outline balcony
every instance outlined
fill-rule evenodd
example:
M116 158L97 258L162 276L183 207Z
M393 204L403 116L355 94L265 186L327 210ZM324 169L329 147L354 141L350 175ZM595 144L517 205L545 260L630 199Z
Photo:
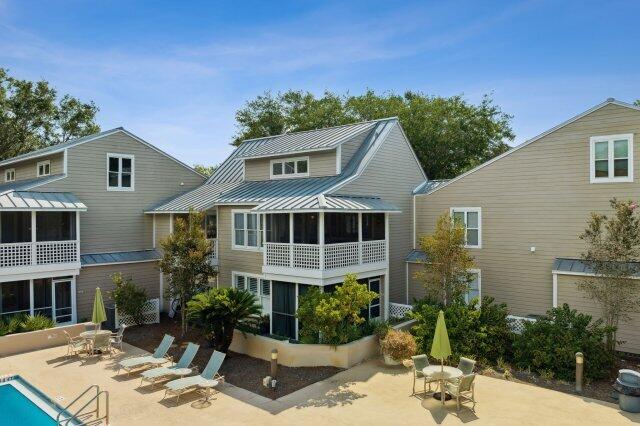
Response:
M341 214L337 213L303 214L266 214L263 270L265 274L294 276L319 279L339 276L349 272L355 273L388 268L388 255L385 214Z

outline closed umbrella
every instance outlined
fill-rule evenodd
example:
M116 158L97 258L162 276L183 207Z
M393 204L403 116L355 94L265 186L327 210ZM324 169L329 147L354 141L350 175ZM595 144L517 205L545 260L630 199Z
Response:
M440 310L438 317L430 354L434 358L441 360L441 373L444 374L444 359L449 357L451 354L451 350L443 311ZM441 392L440 398L443 404L445 399L444 380L440 378Z
M106 314L103 300L100 288L97 286L94 301L92 317L92 321L96 326L96 332L100 327L102 322L106 321Z

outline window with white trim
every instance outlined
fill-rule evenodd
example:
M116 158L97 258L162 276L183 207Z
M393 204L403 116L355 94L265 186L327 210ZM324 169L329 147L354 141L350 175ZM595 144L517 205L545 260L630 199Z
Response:
M470 248L481 248L481 208L477 207L469 208L460 208L454 207L450 209L450 213L454 221L454 222L461 223L465 229L465 247Z
M618 134L620 135L596 136L590 138L590 183L633 182L633 134Z
M480 270L468 270L472 276L472 280L469 284L468 290L464 296L465 303L469 304L474 298L481 299L481 274Z
M377 297L371 301L368 310L368 319L372 319L380 317L380 298L381 282L380 278L372 278L368 280L368 286L369 290L377 294Z
M110 191L134 191L134 156L126 154L115 154L109 153L107 156L107 189Z
M11 168L13 169L6 169L5 172L5 182L11 182L15 181L15 169Z
M271 281L263 279L258 275L256 275L238 272L233 272L233 285L236 289L247 291L255 295L259 304L263 307L263 313L270 314L270 295Z
M234 249L243 249L256 250L261 247L262 239L262 230L260 220L260 215L249 211L232 210L232 225L233 229L232 240L232 245Z
M270 165L270 175L271 179L291 178L302 177L309 177L309 157L299 157L297 158L291 158L271 160Z
M50 174L51 169L50 160L46 160L37 163L37 176L40 177L45 176L49 176Z

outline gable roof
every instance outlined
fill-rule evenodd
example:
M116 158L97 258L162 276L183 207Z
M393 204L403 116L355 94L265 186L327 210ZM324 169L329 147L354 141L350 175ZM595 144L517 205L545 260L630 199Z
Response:
M33 151L0 161L0 167L26 160L38 158L49 155L62 152L66 150L85 143L91 142L116 133L123 133L166 157L176 162L191 171L205 178L205 176L196 171L191 167L146 141L130 132L122 127L115 128L79 138Z
M431 191L419 192L414 195L428 195L437 191L485 167L527 146L560 129L608 105L614 105L640 111L640 107L635 105L617 100L613 98L608 98L607 100L585 111L530 139L493 158L478 166L468 171L432 188Z

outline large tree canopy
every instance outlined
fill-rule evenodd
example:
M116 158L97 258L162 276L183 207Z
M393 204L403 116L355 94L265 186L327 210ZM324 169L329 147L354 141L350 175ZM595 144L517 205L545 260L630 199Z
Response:
M8 75L7 70L0 68L0 160L45 147L64 142L70 139L98 132L101 128L94 122L98 108L93 102L85 103L69 95L65 95L58 100L57 91L44 80L36 82L17 79Z
M359 96L341 95L326 91L320 98L304 91L289 91L275 95L267 92L246 103L236 114L238 130L234 142L236 146L244 139L268 136L287 132L300 131L389 117L398 117L429 179L451 178L508 150L509 146L506 142L515 138L510 126L511 116L505 113L486 95L478 105L471 104L460 96L446 97L429 96L418 92L407 92L402 95L391 93L381 95L371 90Z

